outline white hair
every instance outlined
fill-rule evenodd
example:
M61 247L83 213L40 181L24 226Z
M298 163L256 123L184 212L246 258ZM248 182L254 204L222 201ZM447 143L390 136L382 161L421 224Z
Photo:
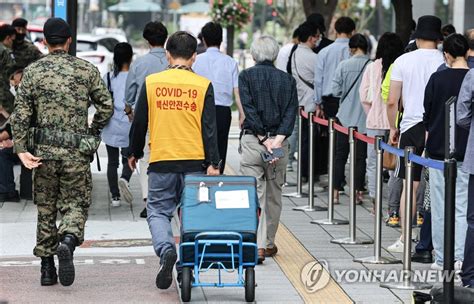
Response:
M251 54L253 58L257 63L265 61L271 61L271 62L275 61L278 55L279 51L279 46L277 42L273 37L264 35L258 38L252 42L250 50Z

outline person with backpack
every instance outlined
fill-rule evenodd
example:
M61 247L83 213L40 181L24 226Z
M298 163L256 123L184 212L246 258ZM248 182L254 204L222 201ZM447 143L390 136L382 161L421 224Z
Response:
M123 166L120 180L125 180L127 185L132 174L127 158L128 154L129 138L129 134L131 123L129 118L124 111L125 107L125 85L133 55L133 51L131 45L127 43L119 43L115 46L113 60L114 64L113 69L104 76L104 81L113 98L114 109L114 113L108 124L104 128L102 132L102 140L106 145L108 159L107 172L107 178L111 195L111 203L113 207L119 207L121 202L121 197L118 184L119 182L117 172L120 158ZM124 197L131 204L132 198L128 197ZM126 192L122 194L126 196Z

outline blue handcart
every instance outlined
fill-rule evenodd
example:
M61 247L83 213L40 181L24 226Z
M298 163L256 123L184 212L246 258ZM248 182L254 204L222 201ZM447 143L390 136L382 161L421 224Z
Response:
M214 176L190 175L185 177L185 186L181 201L181 241L179 249L180 259L180 265L182 269L181 298L184 303L190 301L192 287L245 287L245 301L253 302L255 298L255 273L254 268L258 260L256 237L258 222L258 203L255 178L243 176ZM210 271L212 269L218 269L217 282L202 282L200 274ZM237 277L235 282L222 282L222 272L236 272Z

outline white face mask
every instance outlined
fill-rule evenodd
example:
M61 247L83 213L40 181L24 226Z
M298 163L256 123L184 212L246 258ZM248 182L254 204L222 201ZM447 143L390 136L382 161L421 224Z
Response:
M316 46L317 48L322 40L322 36L319 36L319 37L315 44L315 48Z
M16 97L16 91L15 86L11 85L10 84L10 89L9 90L12 95Z

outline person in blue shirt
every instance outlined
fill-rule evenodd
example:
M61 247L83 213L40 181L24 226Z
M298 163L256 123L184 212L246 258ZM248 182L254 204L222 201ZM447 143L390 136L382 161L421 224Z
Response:
M235 99L239 114L239 126L241 126L245 118L239 95L238 86L238 64L233 58L220 52L219 48L222 42L222 28L218 23L208 22L202 29L201 33L203 41L207 49L204 53L198 55L193 65L193 69L197 74L207 78L211 81L214 89L216 110L216 116L219 154L222 160L222 164L220 168L221 174L224 172L228 142L228 137L232 118L231 107L234 101L233 96Z
M138 58L131 64L125 86L125 100L128 106L126 111L133 114L130 109L135 105L138 100L138 96L147 76L156 73L163 71L168 67L168 62L164 46L168 36L167 28L160 22L154 21L146 24L143 33L143 37L147 42L150 48L150 53ZM147 170L149 165L148 161L149 157L149 148L145 145L145 156L139 161L139 168L140 182L143 200L146 204L148 192L148 179ZM122 182L120 185L124 192L130 193L128 185ZM140 214L140 217L145 218L148 216L146 206Z
M128 165L127 155L127 151L129 144L129 132L131 123L127 115L124 111L125 107L125 85L133 55L133 51L131 45L127 43L120 43L115 46L113 59L114 65L113 70L107 73L104 77L104 81L113 98L114 108L114 114L102 131L102 140L106 145L108 160L107 173L107 177L112 199L112 206L116 207L120 206L120 193L118 185L118 180L117 169L119 165L119 158L121 158L123 167L120 179L122 183L128 184L132 174L132 172ZM123 195L126 201L130 204L133 198L125 192Z

